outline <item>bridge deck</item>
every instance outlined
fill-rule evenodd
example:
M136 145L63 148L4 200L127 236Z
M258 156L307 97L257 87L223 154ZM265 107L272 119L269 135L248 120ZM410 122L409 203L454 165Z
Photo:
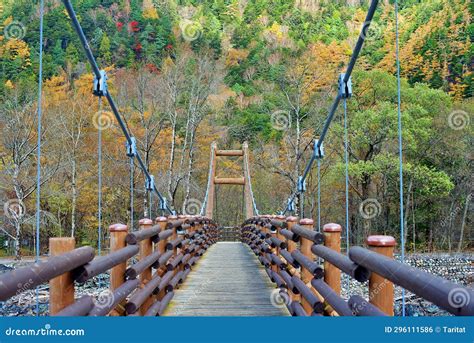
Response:
M164 315L171 316L285 316L289 314L285 307L274 307L271 302L271 293L275 288L256 258L247 246L239 242L219 242L210 247L189 275L186 281L176 293Z

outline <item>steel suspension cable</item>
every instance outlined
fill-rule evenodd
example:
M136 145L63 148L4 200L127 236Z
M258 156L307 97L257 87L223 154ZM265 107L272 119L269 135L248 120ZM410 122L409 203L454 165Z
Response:
M39 62L38 87L37 124L37 157L36 200L36 213L35 217L36 223L36 245L35 260L38 264L40 255L40 209L41 191L41 154L42 132L42 102L43 70L43 45L44 23L44 0L40 0L40 24L39 47ZM35 290L36 300L36 315L39 316L39 291L37 286Z
M318 232L321 232L321 159L317 159L317 220L318 224L317 229L318 227Z
M349 147L348 136L348 129L347 106L347 100L345 97L344 100L343 105L344 109L344 149L345 171L345 226L346 254L349 255L349 229L350 231L349 224L349 169L349 160L348 151ZM344 275L346 286L346 290L349 291L350 279L348 275Z
M96 79L100 80L102 76L101 72L95 59L89 44L80 24L70 0L63 0L67 12L72 22L73 27L78 35L86 55ZM132 137L128 130L112 97L110 92L105 92L105 96L120 127L122 132L126 138L128 144L132 144ZM136 157L139 165L145 175L148 182L152 182L152 178L148 170L144 164L139 153L137 151ZM153 190L159 198L160 202L164 203L164 198L155 186L153 186ZM170 213L173 213L172 209L166 206L166 210Z
M209 190L211 185L212 180L211 179L211 175L214 158L214 151L215 150L211 149L211 153L210 160L208 175L208 179L206 191L203 203L201 207L201 216L205 215L205 211L208 201L209 194Z
M405 259L405 242L404 211L404 191L403 168L403 141L402 124L401 101L401 82L400 67L399 44L399 27L398 12L399 14L398 0L395 0L395 19L396 41L396 58L397 80L397 104L398 126L398 137L399 159L399 184L400 220L401 262L404 263ZM405 316L405 289L402 287L402 316Z
M101 125L98 125L98 185L98 255L101 256L102 231L102 129ZM99 96L98 103L99 119L99 123L102 122L101 118L103 114L102 103L102 98L103 97ZM98 283L100 288L102 278L100 274L98 277L99 282Z
M345 85L349 82L352 72L358 59L372 22L376 10L378 5L379 0L372 0L369 7L362 29L359 35L358 40L352 54L342 81ZM338 93L330 109L317 143L315 147L314 146L315 151L319 151L322 147L325 138L327 134L342 97L340 93ZM301 182L304 183L309 173L316 158L314 153L304 170ZM297 191L289 198L293 199L301 192ZM287 212L286 208L283 212L283 214Z
M134 232L134 160L133 156L129 158L130 162L130 230Z
M349 251L349 173L348 168L349 164L348 149L348 139L347 104L347 99L344 99L344 149L345 171L345 223L346 229L345 227L346 241L346 255Z
M257 208L255 199L252 187L251 179L250 174L249 163L248 159L248 155L247 153L244 159L247 177L247 181L249 185L250 194L252 198L252 203L256 217L257 216L259 215L259 212Z

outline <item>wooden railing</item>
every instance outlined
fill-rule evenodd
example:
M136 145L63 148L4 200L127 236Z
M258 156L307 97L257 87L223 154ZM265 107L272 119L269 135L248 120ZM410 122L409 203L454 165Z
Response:
M218 239L219 241L240 242L241 240L241 231L240 227L219 227L218 230Z
M107 315L118 316L151 316L162 315L174 294L174 290L184 282L192 267L203 254L209 246L217 241L217 225L211 220L203 217L185 216L156 217L155 223L149 219L140 220L140 230L129 233L126 225L116 224L110 226L110 254L95 257L94 249L90 247L82 247L75 249L75 238L50 238L51 257L46 261L11 271L0 275L0 301L4 301L27 290L32 289L41 284L49 282L50 302L50 315L61 316L103 316ZM82 284L94 277L110 271L110 289L100 294L97 299L87 294L75 300L75 284ZM133 257L137 257L137 263L131 263Z
M368 249L361 247L351 247L348 256L341 253L340 245L341 239L341 226L337 224L325 224L321 233L315 231L312 218L299 220L295 217L273 216L261 216L248 219L242 226L242 239L254 252L272 280L279 287L281 297L285 302L291 314L295 316L325 315L340 316L394 316L394 283L433 303L455 315L474 315L474 290L393 260L394 248L396 244L394 237L377 235L368 237L367 241ZM341 297L341 271L361 283L368 281L369 302L359 295L352 295L347 301ZM316 261L317 256L325 261L322 267Z

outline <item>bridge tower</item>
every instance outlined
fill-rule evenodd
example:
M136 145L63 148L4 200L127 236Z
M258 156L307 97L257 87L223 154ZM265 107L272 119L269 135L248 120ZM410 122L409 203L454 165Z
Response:
M209 178L207 194L207 199L205 205L205 215L209 218L213 218L213 214L215 202L215 185L239 185L243 186L244 190L245 214L247 219L255 215L250 180L250 175L248 159L248 143L244 142L241 150L218 150L216 141L211 144L211 152L209 172ZM217 157L243 157L243 177L216 177Z

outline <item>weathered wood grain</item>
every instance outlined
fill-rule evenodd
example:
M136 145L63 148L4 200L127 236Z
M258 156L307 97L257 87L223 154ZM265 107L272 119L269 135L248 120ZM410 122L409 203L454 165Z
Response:
M173 316L285 316L290 315L285 307L274 307L271 302L271 294L275 287L253 254L247 246L239 242L219 242L210 247L191 273L179 290L176 291L173 299L164 315Z

